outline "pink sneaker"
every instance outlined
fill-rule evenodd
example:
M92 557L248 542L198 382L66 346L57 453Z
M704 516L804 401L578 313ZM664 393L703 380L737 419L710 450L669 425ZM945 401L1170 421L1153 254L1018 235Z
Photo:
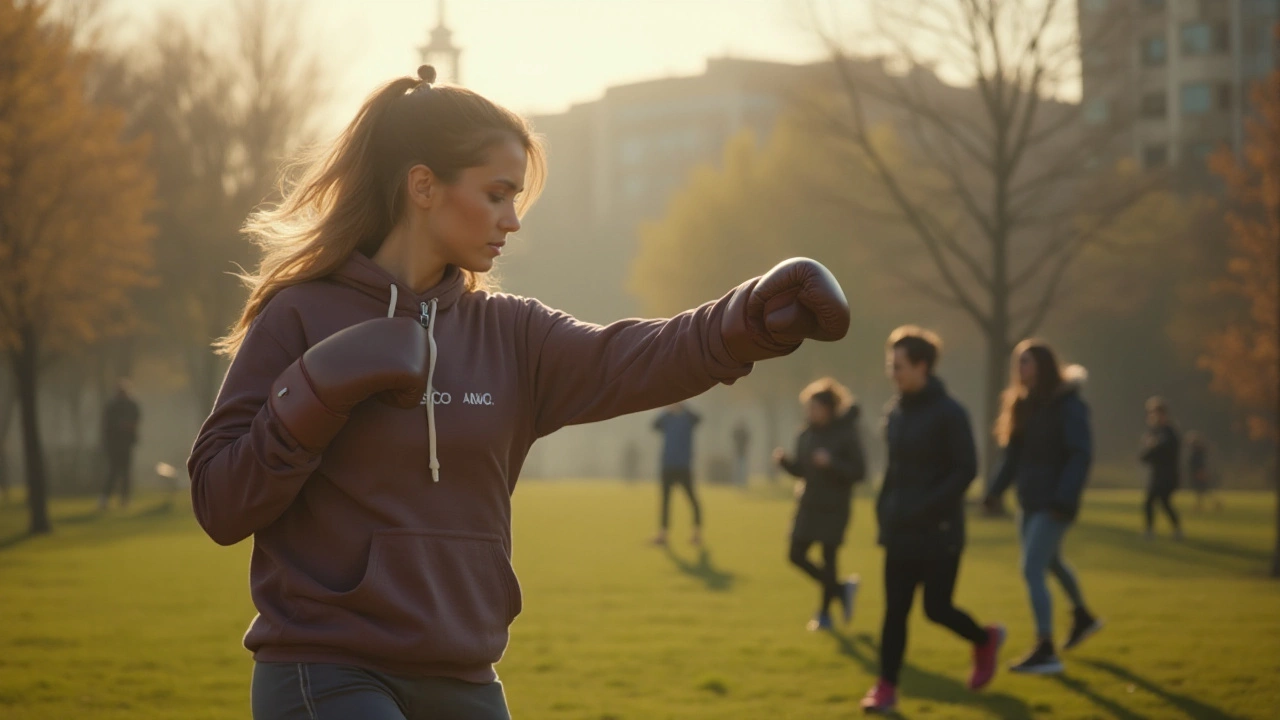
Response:
M860 704L864 712L868 714L883 714L892 713L896 707L896 687L881 678L875 686L867 692Z
M975 646L973 652L973 669L968 684L970 690L977 691L987 686L994 679L998 665L998 653L1004 642L1006 633L1005 628L999 625L991 625L986 628L988 639L986 643L980 646Z

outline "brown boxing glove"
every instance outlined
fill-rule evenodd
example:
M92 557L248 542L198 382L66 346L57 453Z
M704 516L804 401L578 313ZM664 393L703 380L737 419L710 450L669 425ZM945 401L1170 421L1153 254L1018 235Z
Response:
M805 258L793 258L779 264L763 276L738 288L723 317L721 330L726 349L739 362L748 363L785 355L795 350L806 339L833 341L844 338L850 323L849 306L841 287L829 270L816 261Z
M409 318L378 318L345 328L313 346L283 372L273 385L269 401L273 412L303 448L316 452L323 450L344 425L351 410L359 403L373 396L392 406L407 409L419 406L426 389L430 358L427 331L417 320Z

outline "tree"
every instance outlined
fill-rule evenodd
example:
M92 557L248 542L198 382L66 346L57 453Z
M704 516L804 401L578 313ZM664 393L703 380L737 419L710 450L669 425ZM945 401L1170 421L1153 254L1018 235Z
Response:
M663 317L713 299L714 294L764 271L783 259L799 255L813 257L828 266L842 282L853 310L852 338L886 337L889 329L920 309L919 302L876 302L888 286L875 267L866 244L849 241L850 216L846 209L813 197L809 187L819 185L842 194L879 192L869 172L860 176L826 158L825 149L794 116L783 116L771 136L760 141L746 131L729 140L719 167L700 166L691 173L686 185L675 194L662 219L642 226L637 256L631 270L630 291L641 300L643 313ZM800 387L821 374L833 374L852 386L861 369L874 368L875 389L881 389L878 374L883 364L883 346L878 342L808 343L787 359L757 365L751 376L734 385L732 393L762 410L765 432L756 447L766 453L782 441L782 420L790 416ZM901 224L862 221L855 235L902 236Z
M86 97L87 56L74 47L71 28L48 17L46 3L0 0L0 344L7 351L18 393L31 534L50 531L46 505L46 474L39 430L39 370L49 354L128 330L133 319L131 291L147 282L152 230L145 221L153 200L153 181L146 165L147 144L143 141L123 142L124 113L91 101Z
M1122 26L1123 12L1111 22L1075 22L1074 3L1057 0L879 0L870 8L877 25L873 39L892 56L883 63L854 58L835 38L826 35L841 90L842 102L814 104L810 112L830 142L831 154L848 158L850 167L870 166L888 200L882 205L851 196L844 201L871 217L894 213L911 228L912 243L927 262L928 272L896 272L907 287L948 307L959 308L985 337L985 428L991 428L999 408L999 394L1007 379L1007 358L1015 342L1036 332L1060 299L1071 271L1085 249L1104 240L1109 230L1150 192L1154 184L1131 171L1111 173L1103 159L1113 152L1131 111L1116 104L1102 116L1088 115L1081 105L1054 99L1080 79L1081 32L1093 33L1093 43ZM901 131L905 163L895 162L876 141L876 128L887 123ZM946 85L931 68L956 76L957 84ZM986 432L988 465L995 454L994 439Z
M158 181L156 257L160 281L148 320L167 334L161 340L182 354L192 391L202 414L212 406L224 366L210 345L228 329L243 303L243 286L232 273L253 264L253 251L238 230L253 207L270 198L282 162L311 135L310 122L324 97L318 60L301 49L301 6L272 0L236 0L223 17L197 24L174 16L163 16L112 93L130 104L133 129L150 137L155 149L151 159ZM208 27L223 28L228 36L210 35Z
M1243 302L1242 311L1220 331L1209 336L1200 364L1212 374L1212 388L1231 398L1246 415L1250 435L1256 439L1271 438L1277 450L1273 468L1277 497L1277 539L1270 575L1280 578L1280 385L1280 71L1275 71L1256 85L1251 94L1253 116L1246 121L1246 141L1240 159L1224 148L1211 158L1211 167L1225 182L1232 208L1227 215L1232 253L1228 261L1227 274L1218 284L1218 290Z

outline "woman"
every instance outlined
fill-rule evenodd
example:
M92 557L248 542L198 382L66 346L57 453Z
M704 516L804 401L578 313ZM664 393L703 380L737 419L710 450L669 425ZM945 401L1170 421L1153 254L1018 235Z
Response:
M1048 344L1028 339L1015 347L1010 387L1004 393L1003 410L994 432L1005 451L1004 461L986 499L989 508L999 506L1001 494L1015 482L1021 511L1022 569L1035 619L1037 642L1033 650L1011 667L1011 671L1034 674L1061 674L1064 666L1056 653L1052 629L1052 604L1045 573L1053 573L1074 605L1073 625L1063 649L1072 649L1101 628L1102 624L1087 608L1076 575L1062 557L1062 538L1077 517L1092 458L1089 410L1079 393L1086 376L1083 368L1074 365L1063 371Z
M865 461L857 425L859 410L847 388L831 378L823 378L808 385L799 396L806 412L807 426L797 438L795 454L789 458L781 447L774 451L775 462L786 472L802 480L798 489L798 505L791 536L789 558L792 563L820 584L821 592L820 607L808 626L810 630L831 629L830 605L837 597L842 601L843 619L846 624L851 622L859 578L855 574L842 583L837 581L837 552L843 543L850 516L854 485L865 479ZM823 566L816 566L808 558L809 549L815 543L821 546Z
M258 720L328 717L385 719L509 717L493 665L505 652L509 625L521 609L520 588L511 567L511 493L532 442L557 429L669 404L748 374L752 362L787 354L807 338L838 340L848 328L848 306L834 278L813 260L791 260L706 305L665 321L628 320L605 327L584 324L529 299L486 292L484 280L542 180L543 152L522 118L463 88L433 86L434 70L424 65L417 78L399 78L373 93L333 147L314 161L276 207L252 215L246 229L266 250L242 316L220 348L234 357L212 413L199 433L189 463L195 512L206 533L223 545L254 537L250 576L257 615L243 641L255 658L251 705Z

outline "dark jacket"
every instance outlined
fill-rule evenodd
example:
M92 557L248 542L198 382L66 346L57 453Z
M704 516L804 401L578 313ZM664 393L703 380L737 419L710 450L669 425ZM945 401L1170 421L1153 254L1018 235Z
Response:
M1016 484L1018 500L1024 513L1054 511L1071 520L1077 516L1092 461L1092 442L1088 406L1079 395L1084 375L1083 371L1068 368L1066 379L1054 397L1040 401L1029 399L1020 400L1023 405L1016 411L1025 414L1019 429L1010 439L1000 468L990 491L990 496L999 496L1012 484Z
M866 474L865 457L858 431L859 408L855 406L824 427L807 427L797 438L794 456L783 458L781 465L788 474L805 479L804 491L799 500L793 531L793 538L831 544L841 544L849 521L854 485L864 480ZM831 458L827 467L817 467L811 458L818 449L826 450Z
M110 452L127 451L137 443L137 430L140 419L140 410L138 404L128 395L122 393L114 396L104 408L101 424L102 444Z
M404 287L392 295L393 277L358 253L333 276L286 288L272 298L252 325L228 371L215 406L199 434L188 463L195 516L212 539L227 545L254 536L249 580L257 615L243 640L259 662L347 663L406 677L444 676L482 684L495 680L493 668L507 645L508 627L522 608L520 588L511 565L511 495L532 442L563 427L668 405L746 375L751 368L727 352L724 331L726 309L749 284L718 301L667 320L625 320L605 327L584 323L530 299L466 290L464 277L452 267L441 283L421 296ZM300 446L281 419L280 403L310 403L316 415L332 414L303 381L288 396L270 392L274 384L308 348L352 324L393 314L428 321L424 309L436 308L429 321L436 354L430 405L407 410L372 400L358 404L332 442L319 453ZM438 437L439 482L432 481L429 427Z
M925 390L896 398L888 414L885 428L888 447L888 458L884 481L877 504L880 543L884 545L934 549L941 547L957 552L964 544L964 496L977 471L976 451L967 411L949 395L940 379L931 378Z
M1177 431L1171 424L1149 431L1150 444L1146 446L1140 456L1141 461L1149 465L1149 487L1156 490L1173 490L1179 486L1180 439Z

